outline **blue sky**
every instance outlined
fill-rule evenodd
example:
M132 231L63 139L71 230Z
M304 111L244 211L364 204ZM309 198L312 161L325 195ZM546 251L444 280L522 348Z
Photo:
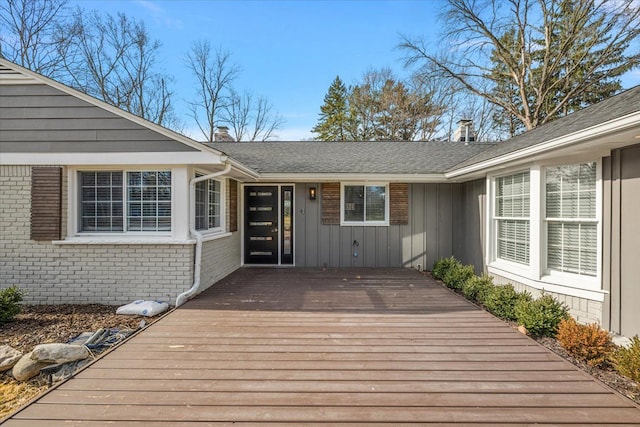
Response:
M176 106L180 112L186 112L186 100L194 98L193 81L185 65L184 58L191 44L197 39L208 39L213 46L221 46L232 53L232 58L243 70L234 84L239 91L248 90L266 97L287 121L277 133L280 140L295 140L312 137L311 128L316 124L320 107L329 86L337 74L348 84L354 83L370 68L390 67L401 77L406 74L401 60L403 53L396 49L401 34L412 35L431 35L432 40L436 39L438 1L304 1L204 1L134 0L84 1L70 2L89 10L105 11L114 14L119 11L144 21L151 36L161 41L161 59L167 72L175 77ZM185 114L179 114L190 129L196 129ZM194 130L190 136L199 137Z
M188 117L186 101L195 98L194 81L185 65L185 56L194 41L204 39L231 52L233 61L243 70L233 86L240 91L247 90L266 97L286 121L277 134L279 140L299 140L313 137L311 130L317 121L320 107L329 86L337 74L348 85L357 82L368 69L390 67L400 79L408 74L402 63L403 52L396 48L402 35L423 37L435 45L440 37L438 16L444 3L438 0L410 1L406 0L376 1L353 0L323 1L299 0L280 1L146 0L72 0L69 4L114 14L119 11L144 22L151 36L161 42L160 59L167 73L175 77L176 108L181 120L185 123L185 133L197 139L202 138L194 122ZM640 83L640 69L623 76L622 82L625 89Z

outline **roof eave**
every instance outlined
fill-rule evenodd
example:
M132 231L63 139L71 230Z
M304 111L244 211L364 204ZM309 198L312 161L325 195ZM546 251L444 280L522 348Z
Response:
M387 173L316 173L262 173L258 176L260 181L279 182L330 182L339 181L344 182L353 181L380 182L428 183L443 183L448 181L443 173L415 174Z
M554 150L560 149L614 133L626 130L640 124L640 110L630 114L569 134L502 155L483 161L477 163L452 170L444 174L447 179L451 179L460 178L467 175L471 177L490 170L496 167L503 167L507 164L522 160Z

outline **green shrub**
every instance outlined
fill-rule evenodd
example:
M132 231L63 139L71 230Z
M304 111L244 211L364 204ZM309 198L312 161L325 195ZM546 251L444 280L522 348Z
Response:
M579 359L586 361L589 365L599 367L605 365L609 360L615 347L608 331L603 330L595 323L586 325L577 323L572 317L561 321L558 326L556 338L561 345L571 354Z
M10 322L21 310L20 303L23 298L23 292L16 286L11 286L0 291L0 323Z
M558 301L550 295L543 295L539 298L532 301L520 300L515 308L516 320L527 329L528 333L534 336L544 336L555 337L559 323L564 319L568 318L568 310L565 304Z
M457 290L461 290L465 282L475 276L475 270L473 266L469 265L463 266L461 263L457 262L457 264L453 265L446 273L442 281L450 288Z
M440 258L435 262L431 273L434 278L441 280L443 279L447 271L455 265L460 263L453 257L447 258Z
M616 370L621 374L628 377L636 382L640 382L640 338L636 334L631 340L631 345L627 348L621 347L613 354L613 363Z
M515 306L521 301L531 301L531 295L525 292L523 293L516 292L514 288L511 284L495 286L489 290L484 299L483 303L488 311L498 317L508 320L516 320Z
M482 303L490 289L494 286L492 281L492 277L484 275L480 277L476 276L472 277L465 282L462 287L462 292L465 297L470 300Z

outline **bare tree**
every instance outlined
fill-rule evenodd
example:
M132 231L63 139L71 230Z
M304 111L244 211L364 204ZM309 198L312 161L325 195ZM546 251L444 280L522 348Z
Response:
M60 34L59 29L65 18L67 0L1 0L0 5L0 56L31 70L52 78L59 78L59 74L62 69L58 41Z
M231 85L240 72L240 68L231 62L231 54L219 48L212 50L209 42L204 40L194 42L187 56L187 64L197 81L197 98L190 105L190 115L196 122L206 141L212 143L215 139L215 132L221 111L227 104Z
M161 125L176 124L176 119L173 111L172 98L173 94L169 88L171 77L158 71L156 65L160 43L151 39L143 22L130 19L124 14L120 13L115 17L111 15L100 15L95 11L88 14L81 9L76 9L73 21L65 28L69 36L64 39L66 54L62 57L67 71L70 84L74 87L119 108Z
M526 129L530 129L603 97L609 96L619 89L619 75L638 65L640 58L636 43L640 30L640 10L632 0L605 1L600 0L448 0L445 28L449 29L447 33L447 56L432 52L427 42L404 37L401 47L408 53L407 64L433 65L443 77L456 81L466 90L487 100L522 122ZM517 97L505 96L494 89L505 84L505 78L517 88ZM499 74L494 71L498 65L503 69Z
M220 121L228 125L232 131L232 136L237 142L248 141L266 141L276 136L275 132L285 122L280 114L273 112L273 108L266 98L260 96L256 98L249 92L245 92L241 94L232 89L230 92L229 100L223 108Z

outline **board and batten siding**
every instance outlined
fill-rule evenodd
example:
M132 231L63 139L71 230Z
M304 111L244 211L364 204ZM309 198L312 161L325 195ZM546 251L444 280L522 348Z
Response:
M640 279L640 265L638 261L640 257L640 143L622 149L614 150L609 157L603 159L603 289L608 292L603 309L603 326L616 333L628 336L640 334Z
M161 152L196 151L196 149L176 141L83 100L43 84L8 84L0 78L0 130L2 134L0 141L0 153L25 153L122 152Z
M458 184L454 188L454 220L456 225L453 231L453 255L465 265L469 264L474 265L476 274L481 275L484 271L485 224L486 210L486 182L485 178Z
M295 191L295 266L300 267L418 267L429 269L438 258L453 255L454 211L458 203L455 199L459 195L458 184L410 184L408 193L409 205L409 222L405 225L373 226L341 226L337 224L322 224L322 185L318 183L296 184ZM308 200L309 187L315 187L318 193L316 200Z

